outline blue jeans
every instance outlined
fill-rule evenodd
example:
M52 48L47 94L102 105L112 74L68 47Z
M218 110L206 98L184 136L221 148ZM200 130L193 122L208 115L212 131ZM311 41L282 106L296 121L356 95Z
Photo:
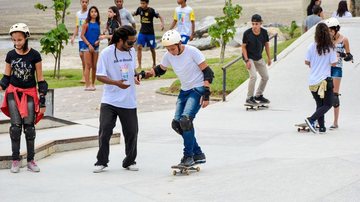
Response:
M200 101L201 98L205 91L204 87L197 87L186 91L180 90L176 105L176 110L174 119L179 122L182 117L188 117L193 121L195 117L201 106ZM184 156L190 156L197 155L202 153L202 151L196 140L194 128L193 127L189 130L185 131L183 131L182 135L184 142L184 151L183 149Z

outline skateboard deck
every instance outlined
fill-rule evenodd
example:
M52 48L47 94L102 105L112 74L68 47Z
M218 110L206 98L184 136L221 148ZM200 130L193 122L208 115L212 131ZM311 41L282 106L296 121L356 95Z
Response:
M296 128L297 126L297 131L300 132L310 132L310 130L306 123L302 123L300 124L295 124Z
M269 108L269 103L261 103L253 104L245 103L244 106L246 106L246 111L251 110L257 110L263 108Z
M186 166L175 165L170 167L173 169L173 174L174 176L179 173L182 174L190 175L190 171L194 171L198 172L200 171L200 167L195 165L198 165L196 164L188 167Z

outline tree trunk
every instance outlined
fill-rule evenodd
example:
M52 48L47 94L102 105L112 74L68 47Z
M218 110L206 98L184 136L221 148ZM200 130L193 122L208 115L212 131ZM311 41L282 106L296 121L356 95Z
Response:
M53 77L54 79L56 75L57 65L57 59L58 61L57 52L54 58L55 59L54 70Z
M355 16L360 16L360 0L351 0L351 1L350 5L352 14L355 18Z
M221 46L220 61L220 63L223 63L224 61L225 53L226 43L223 41L222 40Z
M60 67L61 57L62 49L60 48L59 50L58 57L57 74L57 79L60 79ZM60 46L61 47L61 43Z

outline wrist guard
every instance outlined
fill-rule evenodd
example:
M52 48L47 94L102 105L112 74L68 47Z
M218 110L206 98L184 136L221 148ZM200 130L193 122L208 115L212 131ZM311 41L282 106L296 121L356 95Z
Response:
M159 77L164 74L165 74L166 70L164 70L159 66L161 65L157 65L157 66L153 68L155 73L155 77Z
M140 73L136 73L135 76L138 78L136 79L140 79L140 75L142 79L144 78L145 79L146 74L144 70L143 69Z
M347 61L352 61L353 59L353 55L350 53L346 53L346 57L344 57L344 61L349 62Z
M342 52L336 52L340 55L338 56L342 58L346 57L346 53Z
M6 75L3 75L3 77L0 81L0 85L4 91L5 90L7 90L5 89L9 86L10 82L10 76Z
M209 101L210 99L211 91L210 93L210 88L206 86L204 86L205 91L204 92L203 97L203 101Z
M38 84L38 90L39 94L43 94L45 96L47 93L48 89L48 85L46 81L44 79L43 81L39 81Z
M39 102L40 108L42 108L46 107L46 100L45 95L40 95Z

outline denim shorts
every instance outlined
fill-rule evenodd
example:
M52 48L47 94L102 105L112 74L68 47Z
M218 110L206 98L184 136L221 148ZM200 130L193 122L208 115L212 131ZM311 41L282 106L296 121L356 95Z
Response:
M336 78L342 78L342 68L338 67L333 67L332 65L331 70L331 77Z
M79 52L84 52L82 50L86 49L87 47L87 46L83 41L79 41Z
M83 46L80 50L80 52L89 52L89 48L86 44L84 48ZM94 47L94 51L97 52L99 52L99 46L95 46L97 47Z

